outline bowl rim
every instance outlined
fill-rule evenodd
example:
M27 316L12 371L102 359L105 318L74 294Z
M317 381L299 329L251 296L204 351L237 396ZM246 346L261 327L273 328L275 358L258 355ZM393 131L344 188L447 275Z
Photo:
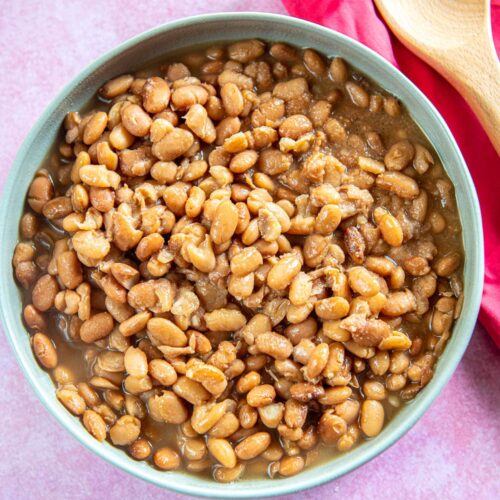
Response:
M4 298L10 294L5 272L11 273L11 255L2 255L0 265L2 276L0 280L0 315L8 341L26 378L49 413L75 438L88 449L101 458L134 476L174 492L202 497L235 498L253 498L288 494L318 486L337 478L359 467L375 457L396 442L413 427L441 391L453 374L470 340L479 309L482 292L482 279L476 278L471 284L471 300L468 307L470 314L459 335L455 334L454 351L441 371L411 405L414 411L401 422L393 422L360 453L351 452L344 461L332 468L323 467L321 473L315 474L316 468L285 480L265 480L265 486L255 487L249 479L247 489L237 491L229 486L203 479L201 485L183 484L183 472L160 472L150 466L146 469L122 452L123 457L115 454L116 448L100 443L90 436L80 423L60 405L56 409L54 393L49 394L41 385L41 370L33 357L29 358L20 347L21 340L15 333L23 323L13 314ZM241 21L274 21L311 31L315 31L331 37L332 33L340 42L364 52L381 67L383 71L396 79L398 86L406 86L427 106L443 136L451 147L458 161L457 168L461 169L465 182L466 194L470 199L473 209L472 217L473 225L469 230L474 233L477 243L475 257L469 264L474 272L474 276L484 276L484 258L481 215L478 199L470 174L456 142L443 119L432 103L406 76L380 55L362 43L332 29L286 15L257 12L227 12L192 16L165 23L139 34L115 47L93 61L68 82L42 113L22 143L8 174L0 204L0 236L4 242L9 211L9 195L16 181L15 174L21 167L27 153L50 116L78 83L83 81L100 67L131 47L169 31L208 21L222 22Z

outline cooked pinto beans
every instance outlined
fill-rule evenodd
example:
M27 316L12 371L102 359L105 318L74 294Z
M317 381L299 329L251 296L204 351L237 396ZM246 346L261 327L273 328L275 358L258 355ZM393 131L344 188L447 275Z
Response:
M350 449L364 439L375 439L398 408L418 393L432 378L434 364L450 335L461 305L463 252L453 188L436 153L408 115L404 106L338 57L329 59L311 48L301 49L280 43L246 40L200 49L135 74L120 75L101 86L99 106L84 112L70 112L64 121L64 137L49 165L42 165L30 185L13 260L14 275L24 292L23 316L36 360L57 384L56 396L98 442L106 440L165 472L183 467L190 473L207 473L220 482L236 481L248 471L266 470L270 477L291 477L313 462Z

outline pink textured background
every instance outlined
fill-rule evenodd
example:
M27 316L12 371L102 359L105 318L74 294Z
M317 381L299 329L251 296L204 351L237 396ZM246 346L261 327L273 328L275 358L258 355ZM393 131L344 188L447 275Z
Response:
M16 152L35 120L63 85L100 54L134 35L161 23L177 18L204 12L257 10L286 13L279 0L151 1L97 1L73 2L21 0L17 1L0 0L0 138L0 193ZM500 498L500 353L482 328L478 326L467 352L452 380L419 423L398 443L370 463L334 482L301 494L299 498L318 499L335 497L352 499L363 498ZM0 338L0 357L2 368L0 380L0 499L84 499L89 498L124 499L140 497L146 499L181 499L185 497L167 492L129 476L94 456L63 431L37 400L23 377L3 334ZM288 499L298 499L299 495L291 495Z

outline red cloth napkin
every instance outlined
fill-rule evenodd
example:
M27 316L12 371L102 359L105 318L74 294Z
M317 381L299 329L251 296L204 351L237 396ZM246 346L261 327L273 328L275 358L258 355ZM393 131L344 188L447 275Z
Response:
M313 2L302 0L282 0L290 15L326 26L358 40L380 54L397 67L419 87L433 103L444 118L458 143L474 180L480 201L484 227L486 265L484 281L484 289L480 313L480 319L499 348L500 346L500 221L500 160L486 134L468 105L449 83L435 71L406 48L391 34L371 0L317 0ZM500 42L500 0L493 0L491 8L491 13L495 44L498 53Z

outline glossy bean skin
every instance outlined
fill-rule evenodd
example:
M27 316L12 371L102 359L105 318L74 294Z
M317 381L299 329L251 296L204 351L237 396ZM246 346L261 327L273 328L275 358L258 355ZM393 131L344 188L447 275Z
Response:
M362 405L361 412L361 430L369 437L373 437L380 433L384 422L384 409L380 402L373 400L365 400Z

